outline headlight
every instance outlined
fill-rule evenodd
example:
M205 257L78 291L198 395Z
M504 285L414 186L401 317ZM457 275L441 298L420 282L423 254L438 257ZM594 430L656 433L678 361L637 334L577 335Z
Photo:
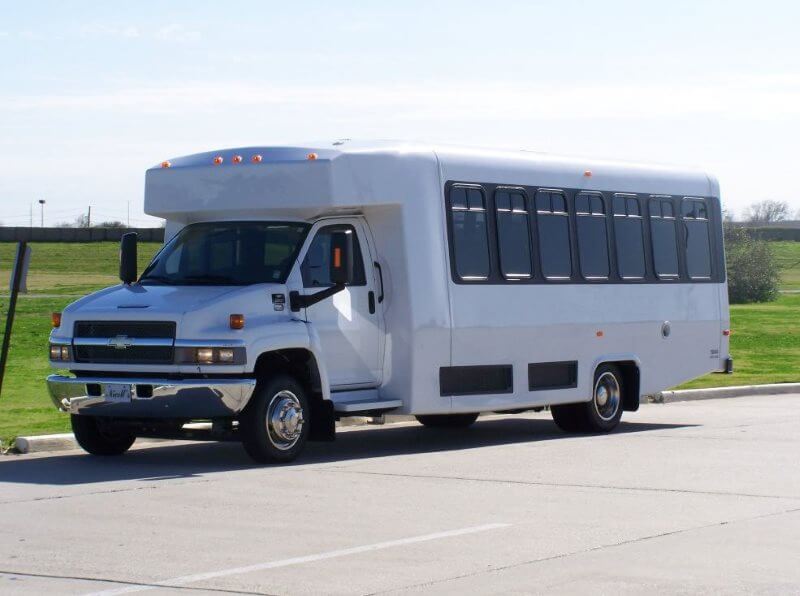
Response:
M182 347L176 349L176 363L183 364L194 364L209 365L213 364L232 365L243 365L246 361L245 347L200 347L194 348Z
M70 361L70 356L69 347L65 345L54 344L50 344L49 352L51 361Z

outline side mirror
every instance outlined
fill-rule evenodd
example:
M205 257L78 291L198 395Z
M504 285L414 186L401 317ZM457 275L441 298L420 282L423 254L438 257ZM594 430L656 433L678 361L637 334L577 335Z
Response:
M124 284L133 284L137 279L137 233L127 233L122 236L120 243L120 260L119 277Z
M353 244L354 234L341 231L331 233L330 275L331 281L335 286L341 286L352 283L353 277Z

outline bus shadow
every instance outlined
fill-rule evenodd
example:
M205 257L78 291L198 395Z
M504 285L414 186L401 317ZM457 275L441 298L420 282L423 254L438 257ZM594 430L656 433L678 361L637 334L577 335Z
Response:
M252 462L238 443L167 442L132 450L121 457L107 458L94 457L78 452L41 457L9 456L0 459L0 484L36 484L62 486L133 480L152 482L161 480L198 478L206 474L251 469L280 470L288 466L260 466ZM331 443L310 443L299 459L287 467L298 468L305 466L365 459L475 449L497 446L556 440L574 440L582 435L568 435L559 430L551 420L519 417L484 419L467 429L430 429L415 424L352 428L338 433L336 441ZM663 424L623 422L612 436L693 427L689 424ZM7 496L0 494L0 502Z

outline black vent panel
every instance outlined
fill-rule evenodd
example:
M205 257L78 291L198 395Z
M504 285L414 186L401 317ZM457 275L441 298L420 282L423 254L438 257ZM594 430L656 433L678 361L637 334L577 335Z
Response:
M133 338L167 338L174 339L176 331L176 322L146 321L76 321L74 327L74 336L88 338L111 338L123 335Z
M76 361L83 363L103 363L107 364L116 363L143 364L171 364L173 360L173 348L169 346L132 346L125 349L119 349L109 346L75 346L75 353Z

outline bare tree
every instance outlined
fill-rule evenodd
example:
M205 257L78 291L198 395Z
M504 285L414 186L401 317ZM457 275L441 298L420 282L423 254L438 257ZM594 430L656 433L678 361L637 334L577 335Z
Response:
M722 211L722 216L723 222L731 222L735 221L735 216L734 212L727 208L723 208Z
M106 228L111 228L122 229L127 227L123 222L116 220L111 221L104 221L97 224L93 227Z
M764 200L750 205L745 212L745 218L747 222L762 224L788 220L789 212L789 207L787 202L783 201L768 200Z

